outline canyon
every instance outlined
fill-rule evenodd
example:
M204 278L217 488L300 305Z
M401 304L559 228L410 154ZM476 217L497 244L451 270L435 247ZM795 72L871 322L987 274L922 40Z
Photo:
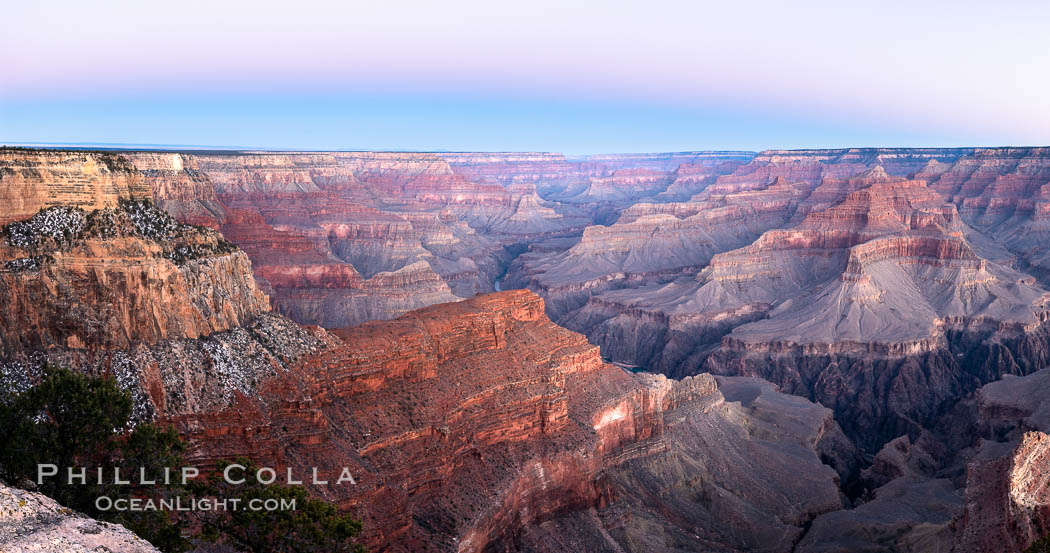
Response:
M201 154L130 152L124 155L150 184L154 201L184 223L214 227L250 255L260 287L267 292L275 309L299 322L330 327L352 326L368 320L388 319L416 308L493 291L517 249L532 243L570 239L623 203L624 192L637 189L635 179L618 174L623 171L644 171L657 185L654 194L670 187L680 163L693 162L713 173L730 169L743 156L739 153L692 153L667 156L609 156L597 159L570 160L555 154L495 154L491 155L359 152L305 153L248 152ZM550 190L553 175L559 197L575 198L583 187L599 187L581 202L540 198L538 189Z
M188 442L192 461L206 468L237 455L296 473L351 471L357 484L311 486L311 492L360 517L372 551L1021 551L1050 529L1050 426L1042 402L1050 389L1050 241L1050 148L960 148L697 152L569 157L550 153L481 153L0 150L0 290L0 380L10 392L31 387L47 363L115 377L136 399L135 418L174 425Z
M509 283L538 291L548 301L554 321L587 335L613 361L677 377L704 372L758 376L835 409L846 432L871 453L892 438L923 426L952 402L1004 374L1026 374L1050 364L1047 337L1048 299L1045 276L1040 272L1045 203L1049 180L1040 162L1044 149L912 150L766 152L714 182L687 202L639 203L625 210L615 224L588 228L579 243L562 252L525 253L515 261Z
M612 550L645 540L657 529L671 540L688 539L730 550L757 547L772 551L788 547L801 535L803 524L817 514L843 507L838 491L839 472L821 462L821 456L840 458L845 468L856 453L824 408L774 391L770 385L745 378L719 382L708 374L678 381L647 375L633 375L600 360L597 349L579 335L557 327L543 315L543 301L531 292L512 291L416 310L391 322L373 322L337 332L329 350L303 358L297 366L224 410L174 418L189 440L201 463L242 454L297 471L317 466L321 474L334 476L348 466L357 484L321 487L317 493L362 516L373 549L404 551L570 550L582 547ZM682 511L673 512L633 484L643 480L654 489L676 489ZM725 400L726 390L758 396L749 408ZM717 528L718 512L740 509L741 518L728 527ZM775 432L774 423L783 417L796 421L788 432ZM773 485L758 476L770 470L786 476ZM678 481L688 466L689 483ZM560 530L531 529L538 523Z

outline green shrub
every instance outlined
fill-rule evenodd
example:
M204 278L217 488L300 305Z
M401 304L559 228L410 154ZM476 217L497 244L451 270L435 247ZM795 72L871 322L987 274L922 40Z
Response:
M1039 540L1038 540L1026 549L1024 553L1050 553L1050 536L1046 536Z
M124 475L137 475L141 466L149 476L161 474L164 467L181 465L183 445L173 429L162 430L148 424L128 430L133 401L130 394L120 388L113 379L81 375L65 369L46 367L42 381L28 390L0 402L0 422L7 431L0 435L0 472L8 482L16 485L35 481L39 491L68 507L99 519L122 524L167 553L179 553L188 549L189 543L182 535L182 524L167 513L156 511L141 512L99 511L94 500L103 495L113 498L147 495L162 496L179 494L178 486L157 486L144 489L140 486L118 485L110 480L118 467ZM84 483L70 484L67 475L70 468L103 467L104 479L100 483L97 474L88 471ZM37 466L49 463L58 467L58 476L37 480Z
M326 502L309 497L304 488L278 485L263 485L250 479L243 485L232 485L221 480L219 473L184 487L176 475L165 485L163 476L166 466L177 472L184 464L184 445L174 428L163 429L149 423L130 428L133 398L112 379L85 375L49 366L38 384L23 392L0 394L0 475L12 485L30 485L36 481L37 490L65 506L99 519L122 524L166 553L182 553L190 548L194 540L205 539L234 545L252 552L356 553L364 550L351 540L360 533L361 524ZM239 498L246 504L252 498L296 500L295 511L261 511L241 510L176 513L160 510L136 511L99 510L94 501L103 495L112 498L181 499L188 506L194 497ZM102 467L104 477L100 483L94 470L88 470L85 483L68 484L67 468ZM52 464L58 467L58 476L36 480L39 464ZM130 484L117 484L113 478L116 468ZM187 537L189 527L203 529L202 535ZM140 473L157 484L140 485ZM255 468L249 461L240 461L253 472Z
M84 211L79 208L66 206L56 206L42 209L29 219L10 223L3 227L3 233L10 245L22 249L32 251L42 247L53 249L62 249L67 248L82 236L85 216Z
M221 475L223 470L232 463L220 462L217 472L192 487L197 496L228 498L236 498L242 506L253 500L295 501L295 510L256 511L248 509L207 511L201 513L200 521L203 525L205 538L254 553L364 553L364 547L352 541L361 532L361 523L348 515L340 513L334 505L308 496L304 487L275 484L262 485L253 476L259 468L248 460L241 458L235 462L243 467L244 483L230 484Z
M129 217L137 232L140 236L157 241L170 238L182 230L183 225L179 223L167 212L154 206L151 200L145 199L140 200L128 199L119 199L119 206Z

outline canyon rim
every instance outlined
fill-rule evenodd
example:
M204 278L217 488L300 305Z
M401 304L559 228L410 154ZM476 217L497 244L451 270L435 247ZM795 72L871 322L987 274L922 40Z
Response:
M192 464L212 472L226 459L246 458L279 474L352 473L354 486L304 485L311 493L363 521L362 542L377 551L1019 551L1041 538L1050 519L1047 422L1041 413L1050 362L1050 297L1046 251L1050 230L1050 150L1040 148L868 149L608 155L573 158L547 153L426 153L6 149L0 151L4 227L1 325L4 385L10 393L33 388L51 365L114 378L133 397L135 419L177 428ZM20 509L4 516L14 545L86 525ZM34 535L11 529L27 518L38 520Z
M52 2L5 3L0 41L0 553L1050 553L1050 140L1049 3L1018 0L1001 3L657 0L644 3L579 0L399 2L235 0Z

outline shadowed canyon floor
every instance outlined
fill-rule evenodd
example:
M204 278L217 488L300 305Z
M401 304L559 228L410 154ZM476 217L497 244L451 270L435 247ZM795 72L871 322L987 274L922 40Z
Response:
M0 372L5 389L31 387L46 362L114 376L136 397L136 417L176 424L201 466L240 454L279 468L334 470L349 466L358 484L310 489L364 519L367 543L374 551L1020 551L1050 527L1050 429L1042 405L1050 389L1050 314L1050 149L880 149L652 154L570 157L545 153L197 152L108 152L0 149L0 291ZM55 520L63 532L81 523Z

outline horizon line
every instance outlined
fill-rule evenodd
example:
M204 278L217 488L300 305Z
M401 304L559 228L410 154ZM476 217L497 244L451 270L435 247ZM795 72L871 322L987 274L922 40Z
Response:
M17 147L34 149L71 150L136 151L175 153L204 152L231 153L379 153L462 154L475 153L498 154L555 154L570 158L583 158L613 155L695 154L756 155L768 152L840 151L917 150L945 150L1024 149L1050 148L1050 145L945 146L872 146L769 148L758 150L726 150L712 149L690 150L666 150L607 152L584 154L561 152L553 150L485 150L349 148L315 149L284 148L276 147L146 143L99 142L40 142L0 141L0 148Z

